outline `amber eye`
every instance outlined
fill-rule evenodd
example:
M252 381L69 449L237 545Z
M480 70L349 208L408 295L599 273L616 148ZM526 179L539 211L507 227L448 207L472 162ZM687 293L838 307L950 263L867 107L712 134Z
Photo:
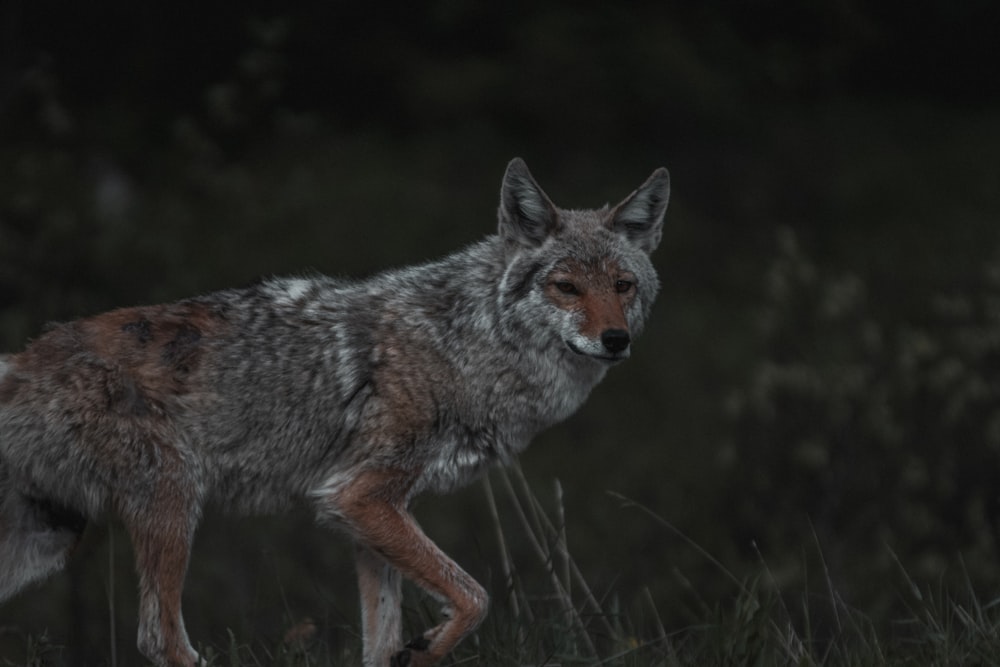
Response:
M618 280L615 284L615 288L618 293L624 293L628 292L633 289L634 283L630 281L626 280Z
M579 293L575 285L568 281L556 281L554 284L559 291L565 294L571 295L575 295Z

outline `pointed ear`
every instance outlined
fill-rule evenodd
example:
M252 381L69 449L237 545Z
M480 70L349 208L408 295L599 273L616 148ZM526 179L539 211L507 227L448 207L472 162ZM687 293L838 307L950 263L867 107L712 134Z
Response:
M534 180L523 160L515 157L508 165L502 183L498 215L499 221L499 233L504 242L530 247L536 247L557 230L559 226L557 211L554 205Z
M668 171L661 167L655 171L642 185L612 210L609 220L609 227L617 233L623 234L635 245L648 254L655 250L662 236L662 225L670 194L670 180Z

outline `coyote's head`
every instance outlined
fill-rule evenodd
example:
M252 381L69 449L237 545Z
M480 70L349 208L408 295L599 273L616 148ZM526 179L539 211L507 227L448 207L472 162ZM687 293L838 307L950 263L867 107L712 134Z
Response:
M665 168L656 169L646 182L616 206L592 210L565 210L556 207L534 180L525 163L517 157L509 163L502 183L499 213L499 235L503 242L507 265L500 297L509 329L524 327L525 344L535 341L547 346L552 340L537 338L543 330L558 339L558 344L574 354L602 362L616 362L628 357L632 339L639 334L660 286L649 256L659 243L670 190L668 172Z

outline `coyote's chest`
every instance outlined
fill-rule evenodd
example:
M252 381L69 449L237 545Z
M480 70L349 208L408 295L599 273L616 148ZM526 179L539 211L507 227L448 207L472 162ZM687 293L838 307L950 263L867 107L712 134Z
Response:
M561 369L550 367L532 367L531 372L508 374L494 379L487 393L474 392L464 418L438 432L432 440L431 452L417 486L418 490L448 492L474 481L493 463L507 463L527 447L533 437L542 430L569 417L583 404L592 388L605 374L601 367Z
M481 475L491 463L497 459L496 453L490 450L485 443L468 438L454 437L444 437L433 444L435 452L429 459L416 486L419 491L428 490L440 493L446 493L469 484Z

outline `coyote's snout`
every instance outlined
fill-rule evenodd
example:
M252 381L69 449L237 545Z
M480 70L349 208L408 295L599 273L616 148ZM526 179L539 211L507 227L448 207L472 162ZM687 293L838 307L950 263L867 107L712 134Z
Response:
M570 211L555 207L518 158L507 167L501 190L498 233L443 259L353 282L322 277L275 279L165 305L122 309L53 327L18 354L0 356L0 601L64 565L87 521L112 511L120 517L133 543L140 586L139 648L154 664L189 667L198 663L181 616L181 596L192 538L206 502L238 512L274 512L302 499L313 507L320 522L340 529L355 541L366 667L433 665L477 627L487 611L486 591L424 535L407 508L421 491L446 491L469 482L491 464L509 462L538 431L574 413L610 366L628 357L659 289L649 255L658 245L669 192L668 172L661 168L616 207ZM444 603L443 621L407 644L402 637L400 586L405 577Z
M556 307L566 311L568 319L565 343L575 353L613 362L628 358L631 340L626 313L635 295L636 277L630 272L621 270L617 265L604 263L589 267L577 262L567 262L550 273L550 283L546 289L547 296Z

